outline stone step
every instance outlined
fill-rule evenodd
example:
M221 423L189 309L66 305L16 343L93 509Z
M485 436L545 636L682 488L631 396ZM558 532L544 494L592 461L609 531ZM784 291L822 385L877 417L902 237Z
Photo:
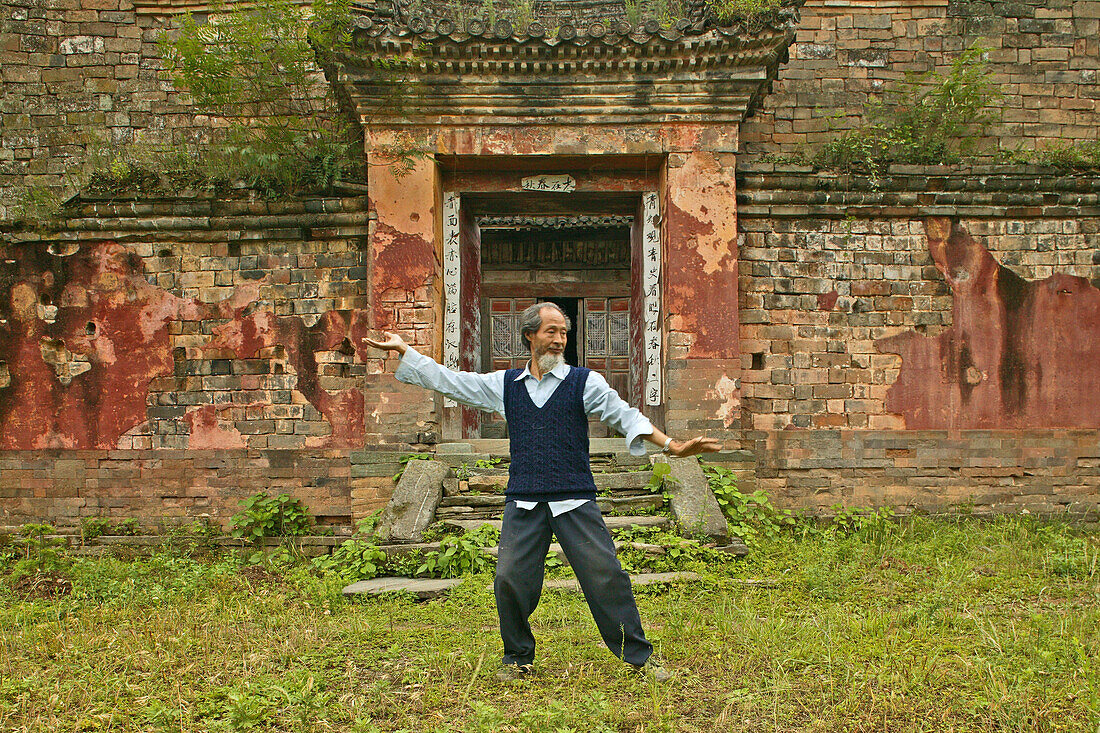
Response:
M632 542L622 542L616 541L614 544L617 552L625 548L630 549L637 549L653 556L661 556L666 553L666 549L660 545ZM564 566L569 566L569 562L560 544L553 543L549 546L548 555L556 555ZM495 558L499 556L499 545L485 548L486 553Z
M443 480L443 493L445 497L473 495L502 495L508 483L508 475L504 473L494 474L486 473L481 475L473 475L465 479L447 478ZM593 478L598 491L620 494L639 494L652 492L651 479L652 471L624 471L620 472L594 473Z
M342 591L345 596L363 595L376 596L397 592L410 593L419 600L426 600L437 597L460 585L464 579L426 579L399 577L381 577L349 584ZM700 580L701 576L696 572L641 573L630 576L631 586L636 587ZM576 578L561 578L545 581L544 588L579 591L580 587Z
M631 585L635 587L689 581L700 580L701 576L695 572L681 571L677 572L649 573L642 573L630 575ZM543 587L550 589L560 589L576 591L580 590L579 583L576 578L560 578L547 581Z
M389 593L399 592L410 593L419 600L426 600L437 597L462 583L462 579L428 579L397 577L381 577L354 583L345 587L342 592L345 596L363 595L378 596Z
M652 516L627 515L625 516L605 516L604 520L609 530L613 531L627 528L631 526L656 527L667 527L672 523L667 517L658 515ZM483 524L489 524L499 531L502 525L502 520L479 521L474 520L446 519L443 523L445 527L464 531L475 530Z
M465 439L459 442L437 444L435 448L438 453L457 456L470 456L479 457L486 455L507 457L509 453L509 438L489 438L487 439ZM611 454L626 453L623 438L589 438L589 454L599 454L604 453Z
M660 509L665 503L665 496L658 494L642 494L642 495L623 497L597 497L597 503L603 513L627 509ZM450 509L464 508L477 509L492 508L502 510L505 503L505 497L501 495L465 495L445 497L440 502L440 509ZM442 516L441 512L437 509L437 518Z

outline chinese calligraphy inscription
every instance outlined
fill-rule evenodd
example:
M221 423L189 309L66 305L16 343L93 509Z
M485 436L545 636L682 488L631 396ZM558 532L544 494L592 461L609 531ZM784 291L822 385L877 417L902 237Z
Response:
M541 175L525 177L521 181L522 189L530 191L544 191L566 193L572 193L576 188L576 181L572 176L564 174L558 175Z
M643 288L643 308L644 324L643 337L646 372L644 393L646 404L657 405L661 403L662 392L660 363L661 359L662 332L660 322L660 290L659 286L661 258L659 198L656 192L648 192L643 195L642 208Z
M443 220L444 224L443 241L443 259L444 263L443 278L444 300L445 304L444 317L443 364L449 368L457 370L459 365L459 342L460 288L459 215L460 198L458 193L450 192L445 194L443 206ZM444 398L444 407L452 407L456 404L451 398Z

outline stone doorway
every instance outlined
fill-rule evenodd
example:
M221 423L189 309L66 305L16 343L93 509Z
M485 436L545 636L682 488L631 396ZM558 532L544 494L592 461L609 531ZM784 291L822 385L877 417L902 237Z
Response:
M644 191L589 191L565 196L537 192L483 191L444 192L444 358L457 368L484 371L524 367L529 353L520 333L520 313L535 302L550 301L561 306L573 323L565 361L598 372L630 403L641 408L660 381L659 273L661 258L657 194ZM505 438L505 426L499 417L447 404L453 413L443 434L459 438ZM611 437L603 424L592 423L592 437Z
M633 216L487 216L479 219L482 287L481 312L482 334L481 351L483 371L525 367L529 355L521 334L520 317L524 309L538 302L555 302L572 322L565 355L567 364L586 367L602 374L626 401L638 404L638 396L632 393L630 374L630 232ZM482 415L480 437L491 438L507 437L504 422L498 415ZM609 429L595 420L589 429L592 437L610 437Z

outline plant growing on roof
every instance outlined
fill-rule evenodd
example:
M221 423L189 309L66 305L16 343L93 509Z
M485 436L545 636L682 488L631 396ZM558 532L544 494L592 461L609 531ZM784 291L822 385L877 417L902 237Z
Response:
M908 76L902 83L887 88L881 99L873 99L865 106L863 123L826 144L814 157L813 162L823 167L867 171L876 179L890 163L923 164L940 164L954 162L971 153L999 113L994 104L1002 95L997 84L992 79L992 73L985 55L989 49L973 44L954 60L946 75L934 71Z
M190 92L198 108L223 118L229 126L223 138L206 150L207 166L220 175L271 192L324 189L356 166L349 147L351 136L330 86L323 82L316 54L335 52L350 45L350 0L315 0L309 10L290 0L262 0L256 3L217 6L205 23L188 13L179 32L162 34L160 44L167 72Z

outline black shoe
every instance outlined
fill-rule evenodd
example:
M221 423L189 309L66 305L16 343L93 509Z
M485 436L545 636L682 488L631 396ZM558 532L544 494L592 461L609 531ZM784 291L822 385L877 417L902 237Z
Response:
M519 680L528 676L534 675L535 670L532 664L525 664L523 665L506 663L502 664L496 675L497 680L501 682L509 682Z

